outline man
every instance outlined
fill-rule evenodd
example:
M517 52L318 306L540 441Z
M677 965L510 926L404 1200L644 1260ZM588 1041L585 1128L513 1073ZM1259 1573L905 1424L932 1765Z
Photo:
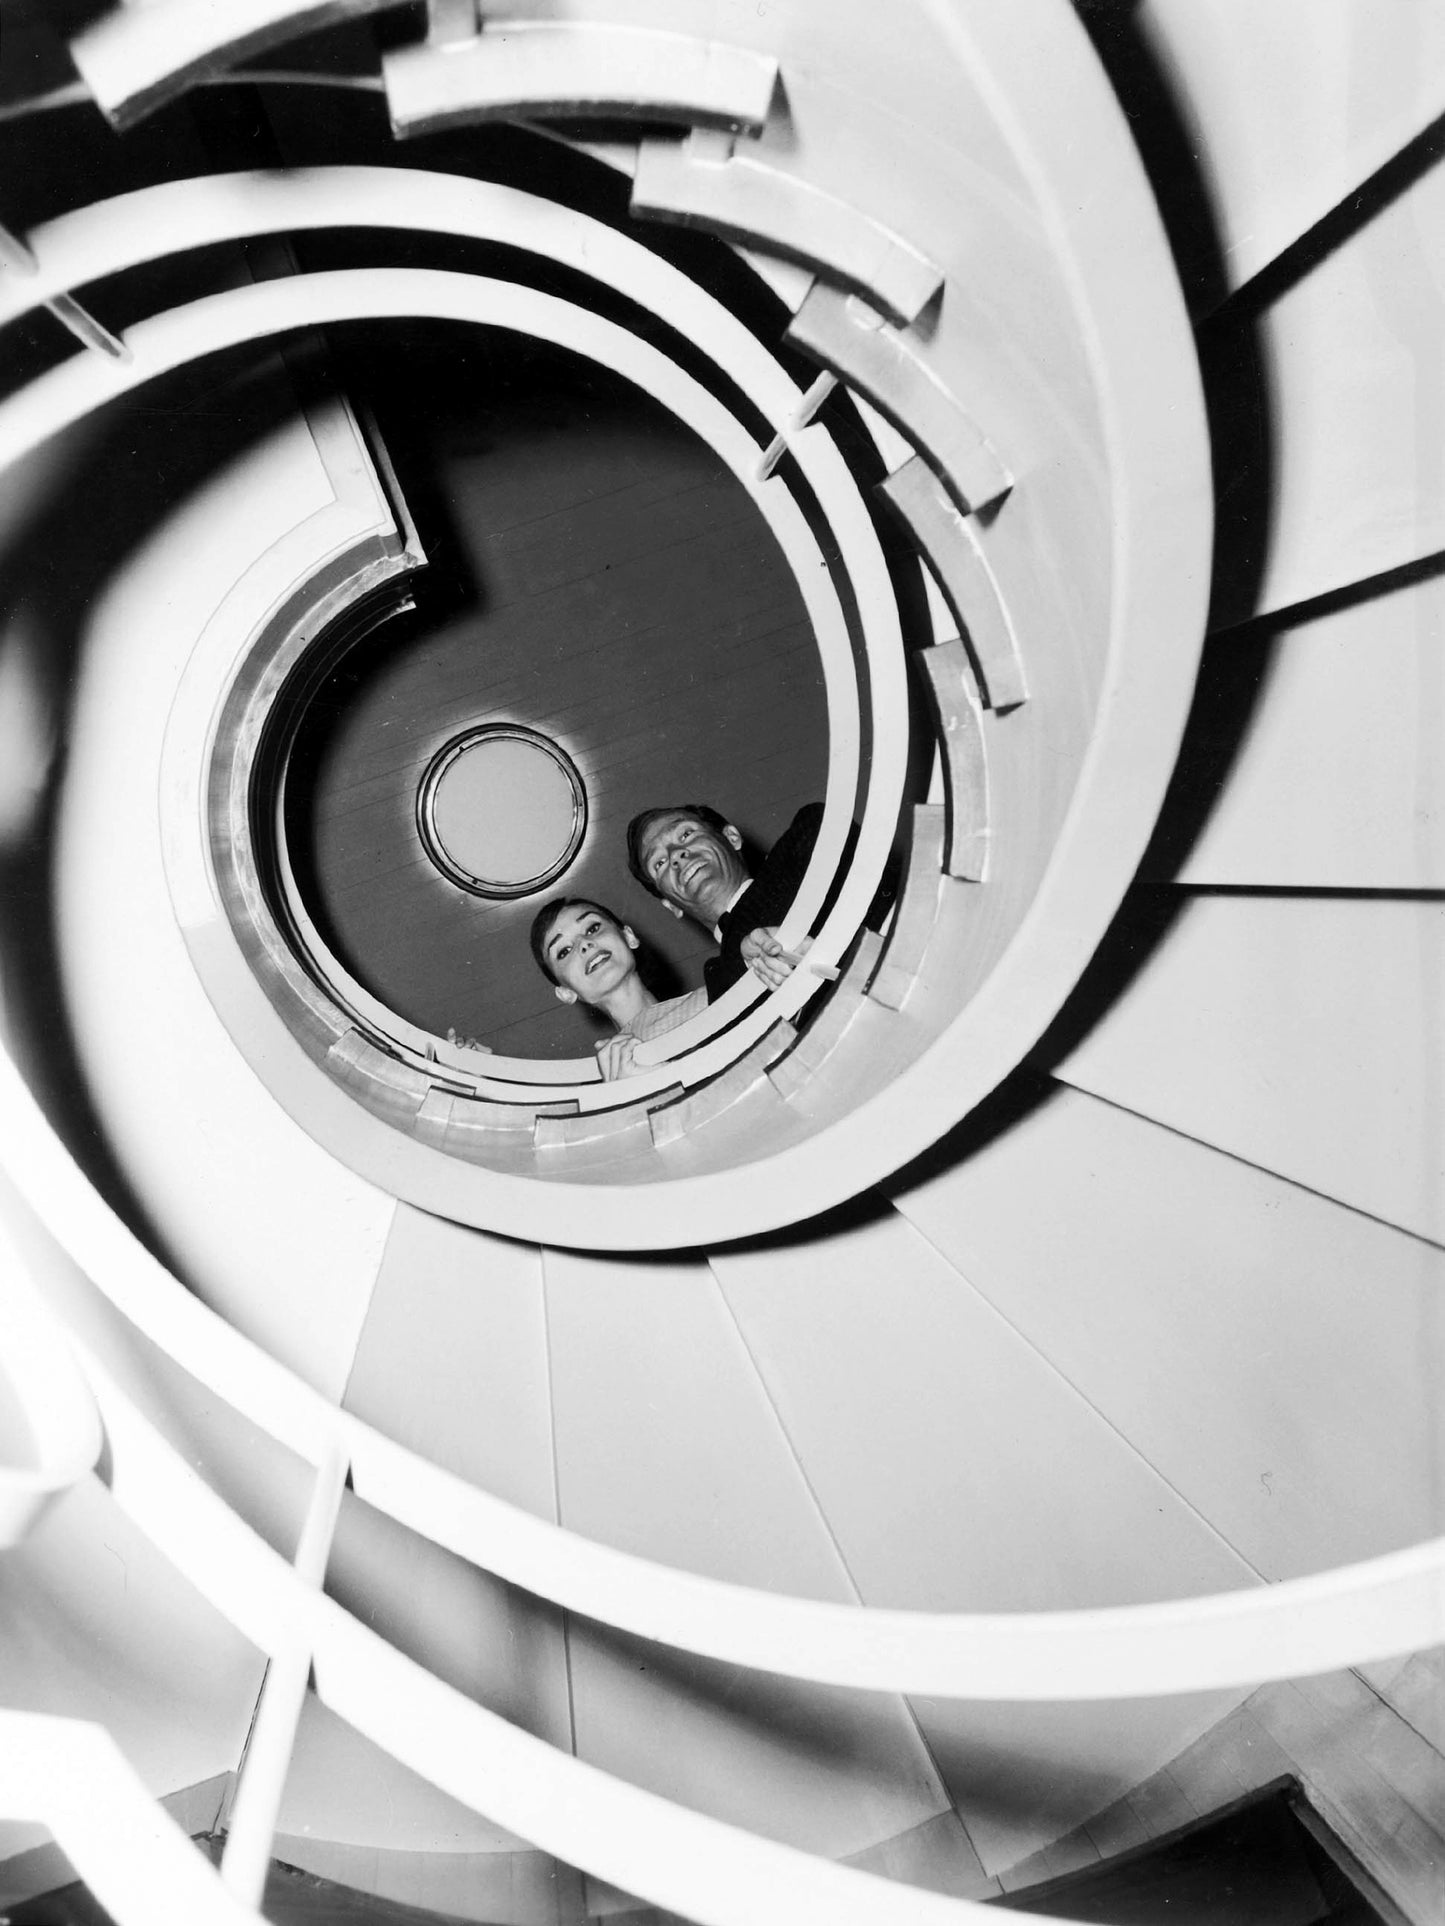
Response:
M719 954L705 963L703 979L709 1003L716 1000L750 968L770 989L780 987L799 960L781 947L775 933L801 885L821 826L823 807L817 802L801 809L753 877L744 856L741 833L714 808L696 803L649 809L632 818L627 831L628 864L632 875L676 917L691 916L719 942Z

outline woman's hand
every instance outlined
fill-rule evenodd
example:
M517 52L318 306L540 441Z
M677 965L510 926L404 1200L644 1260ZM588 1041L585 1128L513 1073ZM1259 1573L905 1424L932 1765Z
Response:
M460 1036L452 1026L447 1029L447 1041L455 1047L473 1050L488 1054L494 1054L492 1047L471 1036Z
M777 930L759 927L749 932L741 939L740 952L743 963L770 989L780 988L792 973L799 958L782 947L777 938Z
M617 1034L594 1045L597 1054L598 1064L603 1080L612 1081L635 1074L637 1067L633 1062L638 1040L630 1035Z

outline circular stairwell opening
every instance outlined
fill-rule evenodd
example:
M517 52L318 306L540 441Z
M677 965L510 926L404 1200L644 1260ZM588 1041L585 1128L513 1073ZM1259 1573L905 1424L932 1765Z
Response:
M746 492L717 455L660 403L609 370L511 333L409 324L348 334L338 369L353 400L373 416L427 559L410 584L416 603L346 648L306 695L287 756L280 835L307 915L344 971L402 1021L440 1038L453 1029L512 1059L590 1059L599 1030L593 1017L559 1004L532 959L527 928L549 888L599 901L636 926L658 995L676 995L696 982L711 946L706 932L668 916L627 874L625 824L640 808L694 798L716 804L762 849L827 788L830 731L826 688L812 621L786 558Z

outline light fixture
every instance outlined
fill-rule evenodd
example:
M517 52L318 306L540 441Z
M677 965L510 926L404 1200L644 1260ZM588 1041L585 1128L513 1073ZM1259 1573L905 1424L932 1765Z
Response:
M570 866L582 844L587 820L587 793L574 763L557 744L535 730L508 722L477 725L450 739L429 761L418 790L416 816L419 836L430 860L454 884L476 895L494 899L517 898L544 889Z

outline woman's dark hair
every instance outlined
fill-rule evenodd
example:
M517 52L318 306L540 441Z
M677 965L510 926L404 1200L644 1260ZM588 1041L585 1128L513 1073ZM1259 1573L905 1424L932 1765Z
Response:
M619 929L624 928L623 919L606 906L592 899L577 897L563 897L544 905L535 915L530 928L530 944L535 961L544 974L553 982L557 981L545 955L545 943L558 916L567 909L578 908L594 910L607 918Z
M642 839L653 822L661 817L669 815L685 815L696 819L721 836L728 826L727 819L712 807L697 802L648 808L634 816L628 824L626 838L628 868L633 877L652 895L661 895L643 868L641 858Z

